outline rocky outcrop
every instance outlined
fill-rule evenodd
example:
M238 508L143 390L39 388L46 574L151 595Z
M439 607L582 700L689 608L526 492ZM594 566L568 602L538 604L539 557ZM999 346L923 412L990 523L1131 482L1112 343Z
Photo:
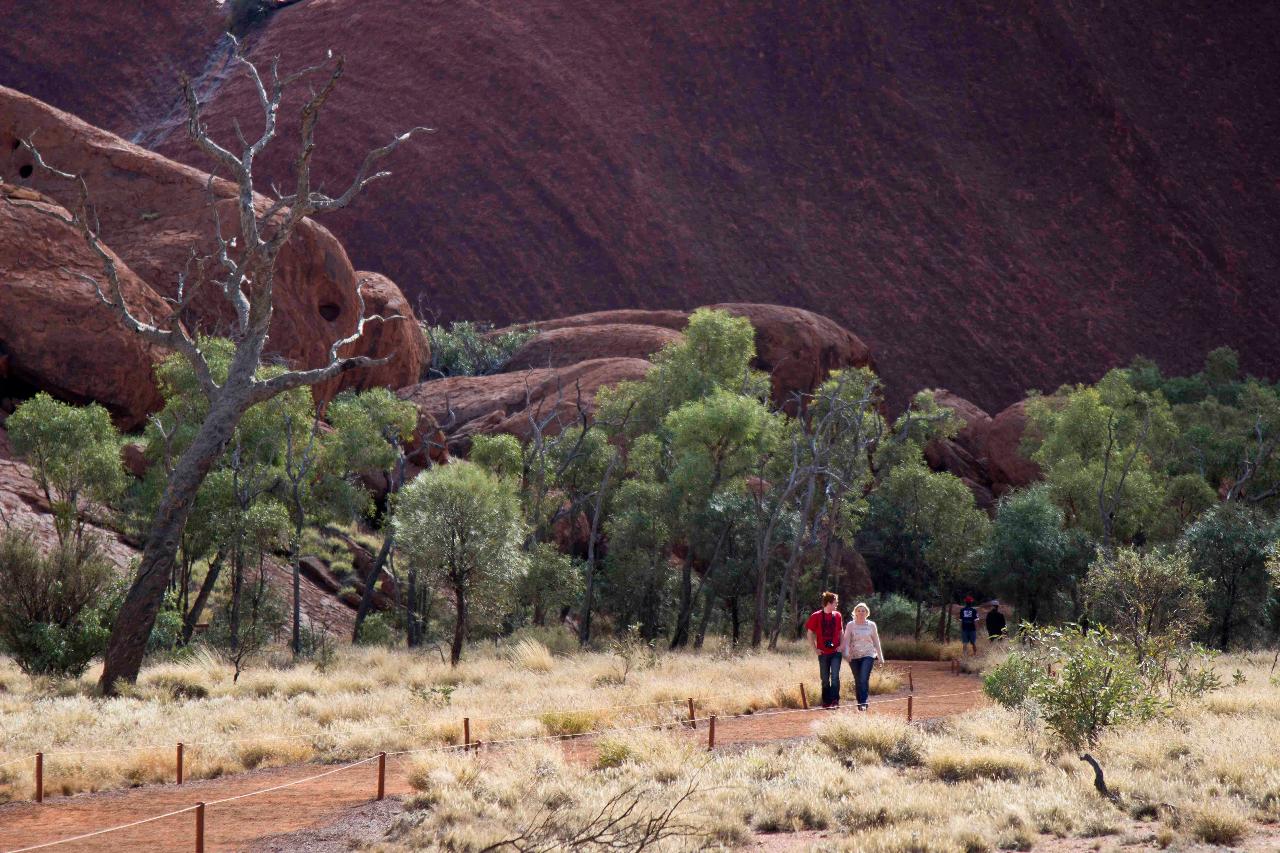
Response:
M447 319L486 319L502 325L540 316L653 305L683 308L726 300L805 306L857 331L874 349L896 409L916 387L943 384L993 413L1022 397L1025 389L1088 380L1141 352L1177 373L1198 370L1207 350L1231 341L1247 370L1275 377L1280 369L1280 246L1274 238L1280 218L1280 111L1257 108L1258 96L1280 78L1280 6L1220 3L1207 17L1202 0L1157 3L938 4L925 13L896 1L737 3L679 0L657 4L600 0L589 15L565 0L504 4L436 3L427 15L418 0L300 2L271 16L248 43L253 59L299 69L333 51L346 57L346 75L322 121L316 174L336 184L349 175L366 152L412 124L437 128L389 163L396 177L374 187L368 202L328 220L360 268L381 269ZM111 73L96 81L98 58L60 31L65 13L26 24L57 33L44 66L71 65L63 98L81 105L120 85ZM232 119L257 127L256 100L245 80L206 77L210 126L233 140ZM287 182L295 153L284 144L264 157L263 177ZM197 165L204 163L176 126L159 150ZM144 26L122 62L155 67ZM285 140L297 127L296 98L281 113Z
M752 365L771 375L773 400L778 405L788 405L797 392L809 392L834 369L872 365L870 349L856 335L828 319L802 309L766 304L729 303L707 306L750 321L755 329L756 358ZM681 340L680 332L687 326L689 313L678 311L619 310L590 313L514 327L534 329L540 332L513 355L507 370L562 366L590 358L616 357L647 358L667 344Z
M440 429L445 434L451 452L465 454L472 436L479 434L508 433L527 441L533 434L535 424L540 424L548 436L577 423L579 408L589 416L594 413L595 397L600 388L643 377L652 366L647 360L629 358L605 358L589 360L561 368L549 368L476 377L452 377L421 383L401 389L399 395L415 404L420 414L419 434Z
M76 186L38 168L19 140L34 139L45 161L56 168L82 176L100 224L100 237L156 294L175 299L180 275L188 269L191 253L209 254L215 245L215 208L228 239L238 232L233 185L216 180L210 189L206 174L145 150L13 90L0 88L0 180L33 188L65 205L77 203ZM274 309L267 353L300 368L323 365L332 342L353 332L357 319L356 273L337 239L320 225L304 220L280 254L275 274ZM228 327L233 315L228 302L211 286L198 293L184 319L189 327L214 334ZM379 369L385 377L415 377L423 355L420 349L397 347L394 363ZM388 352L396 332L389 337L373 324L351 353ZM361 387L368 382L356 370L315 389L321 401L345 387ZM375 303L408 305L388 280L380 280L374 289Z
M868 346L854 334L830 319L802 309L768 304L725 303L707 306L749 320L755 329L756 368L771 374L773 400L780 405L791 404L794 394L812 391L833 369L872 366L871 352Z
M400 388L418 382L431 359L428 341L410 304L396 284L382 274L362 271L356 274L364 304L364 317L380 316L385 319L367 321L362 338L344 351L344 355L357 353L390 360L385 364L354 372L345 387L361 390L376 387Z
M1041 479L1041 472L1037 464L1023 455L1021 445L1027 426L1026 399L1010 406L995 416L987 433L986 454L994 490L998 496L1013 488L1022 488Z
M516 372L535 368L562 367L587 360L610 357L649 359L662 348L683 339L680 333L664 326L620 323L603 323L598 325L567 326L540 331L516 351L503 368L504 372Z
M74 402L98 401L106 407L124 429L136 427L161 401L151 369L162 353L124 326L113 310L100 302L93 284L82 277L103 281L101 263L76 230L53 216L69 216L58 204L34 191L5 184L0 187L0 345L6 355L6 377ZM165 302L122 261L115 259L125 299L136 313L157 315L168 311Z

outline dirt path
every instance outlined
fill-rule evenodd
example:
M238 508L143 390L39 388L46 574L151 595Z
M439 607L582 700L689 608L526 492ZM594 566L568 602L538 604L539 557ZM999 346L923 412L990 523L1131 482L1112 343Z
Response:
M198 802L212 802L322 774L321 778L255 796L205 807L205 850L218 851L305 849L311 845L292 845L279 837L330 826L375 797L377 760L345 769L309 764L284 767L177 785L154 786L47 800L42 806L27 802L0 805L0 850L7 851L64 839L190 807ZM194 849L196 813L189 811L153 822L48 848L57 851L189 851ZM976 677L951 674L949 664L912 662L915 686L912 707L914 720L948 716L982 704ZM716 747L810 736L830 711L813 710L782 713L767 712L717 721ZM407 760L387 759L386 795L391 797L411 792L406 775ZM874 697L873 713L907 716L906 690L891 696ZM576 760L590 760L595 752L590 740L565 742L567 752ZM673 730L682 737L707 738L707 722L700 721L696 730Z

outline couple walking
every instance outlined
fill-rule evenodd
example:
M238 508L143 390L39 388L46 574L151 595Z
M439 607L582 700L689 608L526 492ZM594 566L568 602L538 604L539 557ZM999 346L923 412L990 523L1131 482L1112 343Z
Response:
M877 658L883 665L884 659L876 624L869 619L869 607L860 601L853 609L850 621L846 625L838 608L838 595L825 591L822 595L822 609L814 612L805 623L805 628L813 639L818 654L822 689L822 708L838 707L840 696L840 668L843 660L848 660L855 679L858 710L866 710L868 705L869 681L873 666Z

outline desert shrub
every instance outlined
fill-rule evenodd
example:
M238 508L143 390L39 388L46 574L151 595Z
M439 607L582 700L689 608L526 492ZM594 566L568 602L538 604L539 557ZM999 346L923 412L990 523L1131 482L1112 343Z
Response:
M572 632L562 625L558 625L537 626L533 625L522 627L512 634L511 639L512 643L518 643L526 639L534 641L547 648L553 656L569 656L579 651L579 643L577 637Z
M892 660L945 661L960 658L960 646L952 644L943 644L927 639L916 640L909 637L884 637L881 643L885 659Z
M1030 695L1032 687L1045 672L1043 666L1022 651L1015 650L1008 655L1005 660L988 670L983 679L983 686L986 694L999 704L1007 708L1015 708L1023 704Z
M593 730L597 722L596 716L593 712L585 711L551 711L540 714L539 719L549 735L558 736L572 736L584 734Z
M597 755L595 765L597 769L615 768L635 759L635 754L632 745L624 741L613 738L603 738L597 744Z
M818 740L838 758L850 765L857 763L861 755L868 752L884 762L902 765L914 765L920 762L920 748L910 727L900 720L874 715L834 717L822 725L818 732Z
M983 779L998 780L1021 780L1033 775L1036 768L1030 757L1024 754L987 749L967 750L945 748L934 750L928 757L926 764L929 770L940 779L947 782L957 782Z
M1191 834L1199 840L1208 844L1233 846L1243 839L1249 828L1249 821L1237 808L1215 803L1207 803L1196 811L1191 822Z
M368 614L360 627L360 634L357 642L361 645L394 648L401 644L404 638L394 614L380 612Z
M527 638L517 642L508 649L506 657L512 664L527 671L543 673L551 671L554 666L554 657L548 648L536 640Z
M915 603L905 596L895 593L873 595L867 601L879 630L882 636L906 636L914 633L916 608Z
M47 551L42 548L33 530L9 526L0 532L0 639L24 673L62 678L79 676L105 647L114 615L120 601L120 589L114 582L114 569L95 536L73 537L56 543Z
M831 815L825 803L812 797L775 794L766 796L758 808L753 821L756 830L763 833L790 832L827 829L831 822Z
M495 332L489 324L460 321L444 326L425 326L425 333L429 341L432 358L425 380L451 376L480 376L498 372L520 346L538 333L533 330L522 330Z

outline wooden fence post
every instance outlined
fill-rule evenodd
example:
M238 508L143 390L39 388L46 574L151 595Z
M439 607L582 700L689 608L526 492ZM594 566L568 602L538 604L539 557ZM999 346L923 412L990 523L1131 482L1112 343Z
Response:
M35 758L35 802L42 803L44 798L43 789L43 752L37 752Z
M688 698L689 722L691 728L696 730L696 724L695 701L692 697Z
M176 748L176 785L182 785L184 780L184 743L178 742Z
M908 667L909 690L912 694L914 691L914 683L912 669L911 667Z
M205 803L201 802L197 804L195 813L196 817L196 825L195 848L196 853L204 853L205 819Z
M385 795L385 783L386 753L380 751L378 761L377 795L376 799L379 801L383 800Z
M708 733L708 749L711 750L715 748L715 743L716 715L713 714L708 717L709 724Z
M471 747L470 726L470 718L464 717L463 721L464 739L464 751L470 751Z
M807 698L806 690L804 682L800 682L799 687L802 704L803 709L809 709L809 704Z
M907 701L907 721L910 723L913 719L913 696L908 694Z

